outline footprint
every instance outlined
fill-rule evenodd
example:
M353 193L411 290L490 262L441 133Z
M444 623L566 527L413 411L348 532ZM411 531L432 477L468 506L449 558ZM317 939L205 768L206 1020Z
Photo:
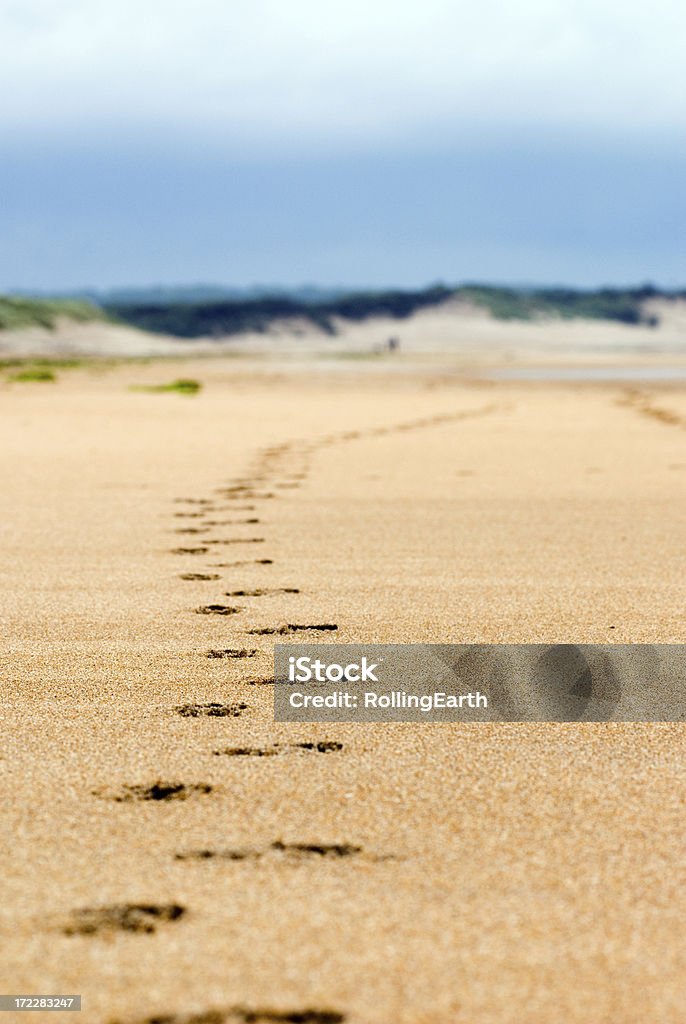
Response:
M223 704L216 702L211 702L207 703L189 703L177 706L173 710L182 717L240 717L244 711L248 709L248 705L242 702L238 702L229 704Z
M236 525L259 524L260 522L259 518L253 517L242 519L214 520L206 520L206 527L214 527L230 525Z
M238 567L248 565L270 565L274 564L273 559L248 559L222 563L213 563L211 567L219 567L223 568L230 567Z
M590 663L583 645L558 644L548 647L535 664L531 675L538 714L540 721L578 721L586 719L593 721L604 721L612 718L616 706L621 698L621 688L615 674L611 661L606 655L600 654Z
M268 747L235 747L212 751L215 756L238 756L265 757L276 756L282 753L281 744L274 744Z
M281 841L277 841L271 844L271 849L276 852L297 858L322 857L340 858L354 856L362 853L362 847L351 844L314 844L294 843L286 844Z
M214 756L230 756L234 757L251 756L256 757L275 756L287 753L291 751L303 751L323 754L333 752L339 752L343 750L343 744L335 741L319 741L315 742L305 742L285 744L275 743L266 747L231 747L213 751Z
M327 858L338 859L359 855L363 852L361 846L350 844L328 844L284 843L279 840L262 849L256 848L221 849L217 850L209 849L193 850L175 854L175 860L208 860L213 859L234 861L247 860L259 860L265 857L277 857L295 860Z
M211 659L240 659L251 658L257 655L257 649L248 649L229 648L225 649L212 649L207 653L207 657Z
M342 1024L345 1020L345 1015L339 1012L329 1010L307 1009L291 1011L278 1011L270 1009L255 1009L237 1008L234 1012L236 1024ZM230 1017L226 1024L231 1024Z
M186 913L186 909L179 904L145 904L125 903L83 908L72 911L61 929L65 935L94 935L119 931L150 934L156 932L158 924L176 921Z
M220 574L198 573L184 573L179 575L180 579L192 581L210 581L217 580L221 578Z
M223 545L249 543L261 543L265 542L265 538L261 537L253 537L249 538L240 538L214 539L205 541L206 544L213 545Z
M237 590L230 592L226 592L226 596L256 597L261 596L266 596L285 593L288 594L300 594L299 588L285 587L280 588L259 588L243 590Z
M290 746L295 749L299 749L321 753L339 752L344 749L342 743L335 741L306 741L291 744Z
M104 787L98 790L93 790L92 795L117 802L154 801L185 800L193 796L209 794L213 789L212 785L204 783L185 784L177 782L167 782L159 780L150 785L135 784L116 787Z
M235 861L239 861L249 859L258 859L263 855L259 852L246 849L222 850L199 849L174 854L174 859L180 861L201 861L213 859Z
M195 609L197 614L210 615L221 615L225 616L239 613L244 609L234 606L229 606L218 604L211 604L207 605L201 606Z
M300 625L287 623L277 627L256 628L246 631L250 634L255 635L285 635L302 631L338 631L338 625L329 623L309 625L311 624Z
M242 501L246 499L250 501L271 499L275 497L274 493L270 492L259 492L247 487L241 487L239 488L233 488L226 490L219 490L218 492L225 500L230 501L240 500Z
M326 1009L314 1009L310 1008L282 1011L266 1008L248 1008L239 1006L225 1009L210 1009L205 1011L188 1013L165 1013L126 1022L128 1024L344 1024L346 1019L343 1013ZM108 1024L126 1024L119 1020L110 1020Z

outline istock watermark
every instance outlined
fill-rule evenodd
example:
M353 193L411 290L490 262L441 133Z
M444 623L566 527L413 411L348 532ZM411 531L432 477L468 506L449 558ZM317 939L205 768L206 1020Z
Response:
M399 722L589 721L686 721L686 645L488 644L425 645L421 644L281 644L275 646L275 682L274 705L275 721Z
M327 662L306 655L301 657L289 656L289 664L288 677L289 682L340 682L344 680L348 682L369 682L378 683L378 678L374 673L377 668L377 664L369 664L367 657L363 656L360 662L352 662L346 665L335 662Z

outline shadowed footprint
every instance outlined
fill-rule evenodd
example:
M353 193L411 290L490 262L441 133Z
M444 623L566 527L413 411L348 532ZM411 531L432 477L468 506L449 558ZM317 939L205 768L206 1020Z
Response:
M191 581L208 581L217 580L221 578L220 574L198 573L184 573L179 575L180 579Z
M343 751L343 744L335 741L316 741L285 744L276 743L263 747L230 747L213 751L215 756L250 757L265 757L281 755L291 752L307 752L324 754Z
M244 609L234 606L229 606L218 604L210 604L196 608L195 611L197 614L210 615L220 615L225 616L240 613Z
M219 567L223 568L230 567L239 567L247 565L273 565L274 563L273 559L267 559L250 559L219 563L212 563L212 567Z
M229 648L225 649L212 649L207 653L207 657L211 659L242 659L251 658L257 655L257 649L250 649Z
M92 791L92 795L118 802L153 801L185 800L191 797L209 794L213 789L212 785L204 783L187 784L176 782L168 782L159 780L150 785L135 784L116 787L105 787Z
M259 518L255 517L249 517L251 518L239 519L211 520L206 520L205 523L206 527L215 527L231 525L241 525L256 524L260 523Z
M95 935L119 931L150 934L155 932L159 924L176 921L186 913L186 909L178 904L130 904L126 903L76 909L72 912L61 929L65 935Z
M250 1009L240 1008L234 1013L237 1013L237 1024L343 1024L345 1017L342 1013L336 1011L309 1009L290 1011L281 1011L266 1009Z
M260 537L250 537L248 538L239 538L217 539L206 540L205 543L209 545L219 545L242 544L264 543L266 538Z
M244 711L248 709L248 705L242 702L237 702L229 704L224 704L216 702L210 702L206 703L189 703L176 706L173 710L182 717L240 717Z
M268 857L283 857L289 860L299 861L305 859L314 859L327 858L338 859L355 856L362 853L362 847L352 844L286 843L275 841L265 848L209 849L192 850L175 854L175 860L199 860L204 861L213 859L233 861L258 860Z
M535 666L532 677L536 707L540 720L563 721L577 721L581 720L602 721L610 719L621 696L620 688L608 657L602 655L592 667L589 663L582 647L563 644L550 647L539 659Z
M241 500L250 500L248 501L273 499L276 496L271 492L258 492L249 488L239 488L241 489L219 490L217 493L221 494L224 500L230 501Z
M343 744L336 741L306 741L302 742L297 742L290 744L291 748L310 752L323 753L339 752L344 749Z
M280 594L300 594L300 589L291 587L282 587L280 588L264 588L244 589L226 592L226 596L254 597L275 595Z
M454 684L460 688L478 690L485 687L489 695L489 701L498 718L507 721L517 720L517 712L508 684L507 666L504 662L501 650L497 645L487 644L474 644L464 651L460 645L432 645L432 654L440 660L451 672Z
M338 631L338 625L329 623L319 624L293 624L287 623L277 627L256 628L248 630L248 634L255 635L284 635L304 631L314 631L318 632L325 631Z
M362 847L351 844L318 844L296 843L284 843L280 840L271 844L271 849L276 852L297 857L328 857L339 858L353 856L362 853Z

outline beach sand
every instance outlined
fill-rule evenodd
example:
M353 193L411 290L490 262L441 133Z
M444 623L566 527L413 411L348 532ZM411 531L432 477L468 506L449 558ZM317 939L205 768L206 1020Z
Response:
M82 1024L336 1024L676 1024L686 1017L683 858L686 735L682 724L275 725L272 720L273 634L250 633L288 623L337 625L337 632L301 634L314 642L686 642L686 387L675 384L493 383L433 362L413 373L361 361L277 364L218 358L65 370L54 384L3 384L0 393L2 685L3 864L1 991L8 993L82 993ZM177 377L198 378L205 386L197 397L130 390ZM228 717L208 716L192 705L222 704ZM212 604L239 610L225 614L196 612ZM240 657L207 657L229 649L248 653Z

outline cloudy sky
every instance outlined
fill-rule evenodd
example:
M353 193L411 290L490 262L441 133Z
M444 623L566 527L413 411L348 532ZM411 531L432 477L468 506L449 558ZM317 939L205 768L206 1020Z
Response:
M517 0L481 0L478 4L447 0L328 0L0 0L0 290L188 282L374 285L470 280L591 284L654 281L668 285L686 285L684 182L686 178L686 8L682 0Z

